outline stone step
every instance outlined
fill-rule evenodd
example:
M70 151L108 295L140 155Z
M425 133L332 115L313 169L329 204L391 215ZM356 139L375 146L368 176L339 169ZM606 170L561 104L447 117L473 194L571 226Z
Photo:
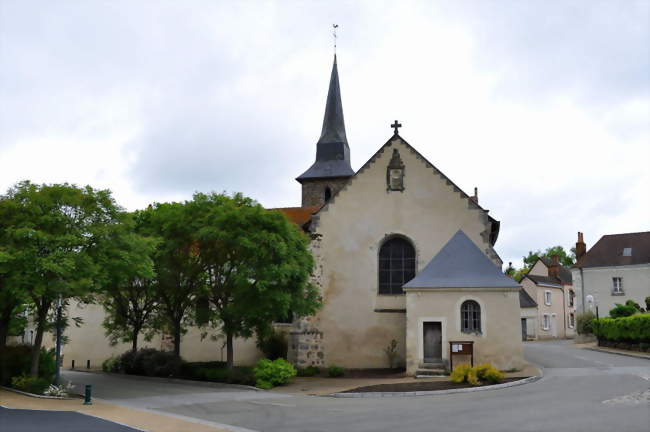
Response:
M416 372L416 377L422 377L443 376L447 376L448 374L447 370L445 368L441 367L442 368L436 368L418 369Z
M434 363L420 363L418 366L419 369L445 369L445 365L441 362L436 362Z

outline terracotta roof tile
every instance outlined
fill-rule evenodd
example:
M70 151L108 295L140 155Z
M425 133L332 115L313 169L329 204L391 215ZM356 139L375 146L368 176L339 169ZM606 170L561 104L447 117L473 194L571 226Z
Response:
M294 223L303 228L311 219L312 215L316 213L322 207L319 205L316 206L298 207L278 208L270 209L271 210L276 210L284 214L290 222Z

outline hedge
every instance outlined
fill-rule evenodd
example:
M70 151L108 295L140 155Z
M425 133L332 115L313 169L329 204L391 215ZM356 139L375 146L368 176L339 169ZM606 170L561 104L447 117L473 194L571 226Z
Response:
M603 339L615 341L646 342L650 342L650 314L638 314L627 317L617 318L601 318L593 322L593 332L599 339Z

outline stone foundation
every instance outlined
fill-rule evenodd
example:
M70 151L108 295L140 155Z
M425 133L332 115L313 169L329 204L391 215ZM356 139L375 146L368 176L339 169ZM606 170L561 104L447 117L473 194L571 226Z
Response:
M323 341L323 333L312 326L309 318L304 318L295 323L294 328L289 333L288 360L297 367L303 368L310 366L325 367L325 359Z

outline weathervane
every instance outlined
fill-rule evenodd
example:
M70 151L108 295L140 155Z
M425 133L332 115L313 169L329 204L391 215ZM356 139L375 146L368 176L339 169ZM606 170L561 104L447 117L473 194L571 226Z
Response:
M334 49L334 54L336 55L337 40L337 36L336 29L339 27L338 24L333 24L333 30L334 28L332 35L333 33Z

